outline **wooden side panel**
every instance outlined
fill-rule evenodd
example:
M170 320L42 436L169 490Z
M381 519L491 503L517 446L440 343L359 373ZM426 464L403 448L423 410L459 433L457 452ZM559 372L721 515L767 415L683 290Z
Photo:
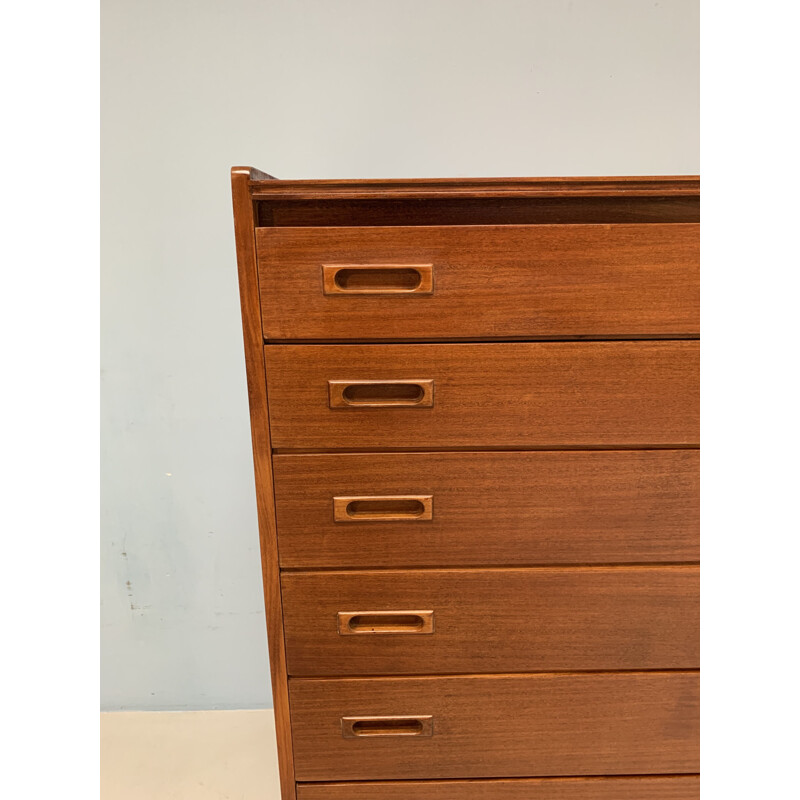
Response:
M642 342L555 342L488 344L338 345L267 345L266 362L270 391L270 418L275 448L462 448L489 447L501 449L518 447L696 445L699 438L699 343L695 341ZM433 407L357 407L330 409L328 395L330 379L351 382L367 381L434 380Z
M303 784L298 786L298 800L700 800L700 781L698 776L690 775L669 776L609 778L546 778L538 779L423 781Z
M285 567L347 567L576 564L693 561L699 560L699 452L695 450L629 451L596 451L327 454L278 455L274 459L276 501L281 564ZM363 519L348 525L336 522L333 497L356 496L430 496L431 518L384 522Z
M696 335L699 331L699 224L680 224L370 227L346 228L259 228L257 236L265 337L271 339L351 339L518 338L572 336L619 337ZM322 265L370 265L432 264L434 288L431 294L324 294L322 287Z
M698 773L698 674L694 672L551 674L539 675L340 679L290 679L293 716L296 770L298 781L407 780L454 778L529 777L584 775L689 774ZM432 715L433 736L378 736L343 738L342 716Z
M318 573L282 573L288 672L295 676L486 673L599 670L692 669L699 667L699 567L611 567L389 571ZM373 632L368 627L352 635L341 635L337 620L338 613L405 612L411 609L432 610L432 632L416 636L413 625L396 633Z
M263 342L255 250L253 205L249 185L251 171L247 168L233 168L231 177L245 355L253 446L254 462L269 652L275 715L282 800L292 800L296 797L284 641L272 475L271 450L263 353Z

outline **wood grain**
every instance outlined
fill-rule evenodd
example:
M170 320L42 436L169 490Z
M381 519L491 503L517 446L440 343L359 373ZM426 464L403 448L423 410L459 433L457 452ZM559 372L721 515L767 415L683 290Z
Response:
M291 676L378 675L603 670L686 669L699 668L699 568L692 566L584 568L401 570L283 573L284 624L288 670ZM337 613L356 610L393 611L432 609L436 623L431 635L419 636L386 633L374 635L340 636Z
M698 674L693 672L648 672L406 678L320 679L290 679L297 779L303 781L402 780L424 779L694 773L698 771ZM368 737L346 740L341 735L342 716L389 716L433 715L435 733L430 737Z
M696 630L697 568L683 562L697 559L697 452L698 426L697 257L699 183L696 177L357 181L279 181L255 169L233 168L232 184L270 653L283 800L393 800L522 800L695 800L697 764L697 671ZM433 407L371 407L370 380L393 384L376 399L384 403L414 400L400 380L435 383ZM349 389L349 406L329 408L328 380L368 385ZM335 499L347 510L354 520L334 521ZM294 345L289 342L347 342L357 337L363 344ZM387 344L436 340L494 344ZM407 519L421 501L429 519Z
M427 199L397 197L358 199L319 199L309 200L275 199L259 201L257 205L258 225L263 226L296 227L473 225L676 223L699 223L700 204L698 195L645 196L603 196L522 197L508 196L501 199L451 197L444 195Z
M386 448L514 447L696 445L699 437L698 365L700 344L694 341L644 342L555 342L492 344L342 345L275 345L266 347L266 366L270 389L270 422L274 448ZM328 408L328 381L417 380L422 376L435 382L435 405L431 408Z
M699 226L695 224L576 225L319 228L259 228L256 233L265 337L269 339L341 339L532 338L539 336L657 336L696 335L699 330ZM433 264L434 294L326 295L322 289L321 266L340 264Z
M482 178L392 179L274 180L254 180L249 184L254 199L279 198L301 200L305 199L404 198L457 197L500 198L515 197L596 197L617 196L640 197L654 196L665 197L698 195L700 186L698 176L621 176L593 177L567 177L533 178L528 177Z
M273 497L271 451L261 327L258 280L255 257L253 205L248 187L252 172L247 168L234 167L231 172L233 205L247 382L249 401L258 515L270 665L274 703L282 800L293 800L296 796L283 631L283 618L280 588L274 501Z
M421 781L302 784L298 785L298 800L700 800L700 778L693 774L649 777L542 778L536 779Z
M282 567L347 567L575 564L657 562L690 562L699 560L699 452L695 450L629 451L579 451L276 455L273 460L280 557ZM359 495L431 496L431 519L338 523L331 511L332 498Z

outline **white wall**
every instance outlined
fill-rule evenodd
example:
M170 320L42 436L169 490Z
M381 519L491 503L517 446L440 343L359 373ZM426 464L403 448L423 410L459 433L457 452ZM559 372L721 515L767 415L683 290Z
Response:
M105 710L258 707L270 705L251 456L228 177L230 165L252 165L284 178L610 175L698 173L698 0L160 0L103 0L102 302L103 318L102 702Z

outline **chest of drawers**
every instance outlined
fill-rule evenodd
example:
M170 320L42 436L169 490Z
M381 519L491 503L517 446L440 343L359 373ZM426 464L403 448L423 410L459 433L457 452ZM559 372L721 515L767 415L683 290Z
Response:
M695 800L698 796L698 533L699 183L695 177L388 181L281 181L249 168L232 169L233 200L282 800Z

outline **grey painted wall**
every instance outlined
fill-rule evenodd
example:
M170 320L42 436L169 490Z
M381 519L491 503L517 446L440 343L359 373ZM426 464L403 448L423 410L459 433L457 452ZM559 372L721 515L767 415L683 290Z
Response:
M667 174L698 172L698 0L293 0L105 0L103 7L102 297L103 432L102 535L102 704L105 709L190 709L270 706L254 496L228 177L229 166L246 163L285 178Z

